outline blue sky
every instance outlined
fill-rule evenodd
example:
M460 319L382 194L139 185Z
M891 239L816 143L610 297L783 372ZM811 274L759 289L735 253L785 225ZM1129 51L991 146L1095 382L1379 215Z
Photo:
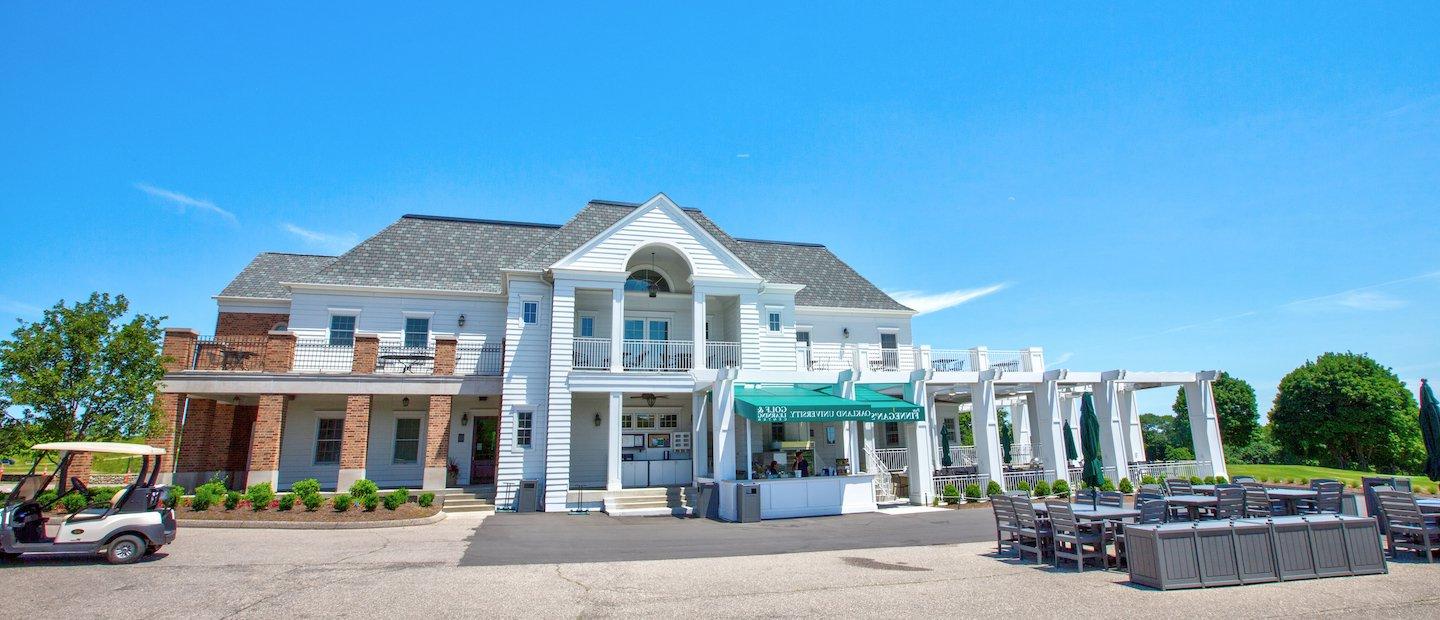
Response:
M642 200L662 190L683 205L701 208L735 236L823 242L888 292L919 291L930 312L915 319L916 340L942 346L1045 347L1052 364L1077 369L1225 369L1256 384L1264 410L1284 372L1326 350L1367 351L1409 381L1440 370L1440 13L1435 5L1243 4L1176 9L1124 3L1055 13L925 4L874 9L841 3L676 8L673 4L557 5L524 11L464 4L414 10L363 4L341 7L6 4L0 10L0 212L9 234L0 252L0 320L33 319L41 307L101 290L128 294L136 308L206 332L214 323L213 295L259 250L333 253L407 212L562 223L590 198ZM1146 410L1167 410L1172 393L1147 395Z

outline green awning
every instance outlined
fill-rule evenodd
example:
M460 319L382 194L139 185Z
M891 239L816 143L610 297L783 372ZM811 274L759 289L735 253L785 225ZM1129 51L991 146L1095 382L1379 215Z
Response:
M793 386L736 386L735 409L739 415L757 422L813 422L836 421L889 422L912 422L924 420L923 407L861 386L856 386L856 399L852 400L834 396L832 386L815 389Z

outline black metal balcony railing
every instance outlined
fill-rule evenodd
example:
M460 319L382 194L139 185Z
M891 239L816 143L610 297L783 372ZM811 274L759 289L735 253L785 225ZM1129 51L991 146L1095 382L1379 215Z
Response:
M352 371L354 355L354 345L345 345L331 344L327 339L303 339L297 341L291 372L304 373L347 373Z
M192 365L193 370L214 370L258 372L263 370L263 360L267 336L204 336L197 339Z
M411 374L433 374L435 355L435 350L432 346L418 347L409 347L401 345L388 345L382 343L379 347L376 362L376 373Z
M498 376L500 373L504 348L499 344L469 344L461 343L456 346L456 375Z

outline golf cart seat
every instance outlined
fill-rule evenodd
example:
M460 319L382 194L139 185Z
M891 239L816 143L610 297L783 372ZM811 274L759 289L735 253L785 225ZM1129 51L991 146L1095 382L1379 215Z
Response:
M65 521L67 523L75 523L98 519L102 518L122 505L125 498L134 487L127 485L113 495L108 506L92 507L84 509L69 516Z

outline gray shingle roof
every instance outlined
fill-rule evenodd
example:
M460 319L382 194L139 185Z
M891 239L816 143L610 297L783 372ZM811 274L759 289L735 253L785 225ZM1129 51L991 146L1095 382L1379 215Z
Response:
M278 283L300 279L322 269L335 261L337 257L329 256L265 252L258 255L221 291L220 296L277 299L290 299L290 292Z
M594 200L563 225L539 224L416 215L407 215L339 257L321 257L266 253L258 256L222 294L250 296L290 297L280 282L429 289L487 293L502 292L502 269L544 270L632 212L639 204ZM822 245L734 239L698 210L683 209L690 218L769 282L805 285L795 298L798 305L864 309L909 310L871 284Z

